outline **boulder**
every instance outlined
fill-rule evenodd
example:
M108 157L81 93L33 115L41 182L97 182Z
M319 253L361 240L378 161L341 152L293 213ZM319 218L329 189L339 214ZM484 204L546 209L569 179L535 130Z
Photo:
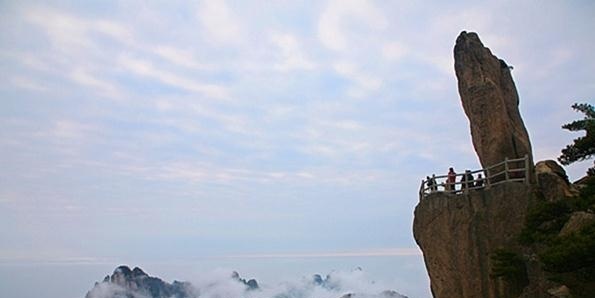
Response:
M483 167L487 167L502 162L506 157L510 159L521 158L527 155L532 162L532 151L529 137L518 108L519 98L510 70L513 69L507 63L493 55L489 49L483 45L476 33L463 31L458 37L454 49L455 70L458 81L458 88L465 113L469 119L472 139L475 150Z
M535 166L536 168L536 172L545 173L549 173L554 174L558 176L563 179L566 184L570 183L565 171L556 161L552 160L546 160L538 162Z
M553 296L559 298L571 298L570 291L568 287L564 285L561 285L561 286L554 288L548 290L548 293Z
M550 202L556 201L576 195L577 193L573 186L569 182L568 178L564 170L556 161L551 160L539 161L535 166L535 173L538 185L546 200Z

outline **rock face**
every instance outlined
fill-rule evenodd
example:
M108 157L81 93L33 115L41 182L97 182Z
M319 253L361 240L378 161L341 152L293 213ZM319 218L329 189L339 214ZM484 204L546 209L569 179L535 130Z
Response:
M454 50L455 70L458 81L458 88L464 110L469 119L473 144L483 168L502 162L506 156L510 159L523 157L527 154L532 162L532 152L529 137L518 109L519 99L515 85L510 72L511 68L502 60L493 55L490 50L483 45L476 33L468 33L463 31L457 39Z
M538 183L529 185L523 183L511 182L458 194L439 192L430 193L422 199L416 208L413 228L414 236L423 253L426 266L430 277L432 292L435 298L452 297L509 298L538 298L567 297L568 287L552 280L540 260L535 246L526 246L519 242L521 232L526 226L527 214L536 210L534 206L549 202L564 200L576 195L576 191L568 181L565 171L553 160L537 162L535 171ZM491 258L500 249L520 255L525 264L523 271L526 273L526 278L512 282L492 276L496 261ZM571 214L557 235L567 236L595 223L595 214L589 211L576 211Z
M488 189L471 191L464 195L458 195L439 192L431 194L421 201L416 208L413 229L415 240L423 252L425 262L431 281L431 289L435 298L463 297L483 297L488 298L503 297L518 297L519 293L499 279L489 276L492 266L490 256L498 249L519 250L516 244L516 237L523 227L527 209L532 194L530 186L520 183L504 183Z

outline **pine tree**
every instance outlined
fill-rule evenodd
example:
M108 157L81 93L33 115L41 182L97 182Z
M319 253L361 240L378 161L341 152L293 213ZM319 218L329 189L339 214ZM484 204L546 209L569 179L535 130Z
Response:
M576 111L581 112L585 115L584 119L574 121L570 123L563 125L562 128L573 132L582 130L586 131L586 135L578 138L574 139L573 144L568 145L562 150L562 154L557 159L565 166L577 161L582 161L591 158L595 153L595 108L590 104L584 103L578 104L576 103L571 106ZM590 176L595 175L595 164L593 167L589 168L587 172Z

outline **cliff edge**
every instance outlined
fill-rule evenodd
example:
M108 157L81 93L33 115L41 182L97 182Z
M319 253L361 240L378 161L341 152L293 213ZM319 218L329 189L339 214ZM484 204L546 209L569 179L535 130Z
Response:
M512 182L498 185L486 190L470 191L466 194L433 193L424 198L416 207L413 229L414 236L424 255L425 264L430 277L432 294L437 298L448 297L517 297L523 285L509 285L501 280L489 276L494 263L490 257L499 249L518 250L516 238L523 228L528 205L533 195L531 188L525 184Z

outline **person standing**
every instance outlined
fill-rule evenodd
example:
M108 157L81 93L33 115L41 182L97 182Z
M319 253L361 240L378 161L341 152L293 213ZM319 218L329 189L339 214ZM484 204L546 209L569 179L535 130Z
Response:
M447 189L453 192L456 190L455 184L456 182L456 173L455 173L453 168L451 166L447 175Z
M472 175L470 170L466 170L465 172L467 188L470 188L474 187L474 176Z
M484 184L484 180L481 173L479 174L478 175L477 179L475 183L475 187L480 188L481 186L482 188Z
M435 174L433 174L431 178L432 184L432 189L431 187L432 192L436 192L437 190L437 184L435 176Z
M468 187L467 178L467 169L463 175L462 175L460 180L461 184L461 191L466 191Z
M428 191L429 190L431 194L433 191L434 186L433 181L429 176L426 176L426 182L428 187Z

